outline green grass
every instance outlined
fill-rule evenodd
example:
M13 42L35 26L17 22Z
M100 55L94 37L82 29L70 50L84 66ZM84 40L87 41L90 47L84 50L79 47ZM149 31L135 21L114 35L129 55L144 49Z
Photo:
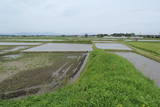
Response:
M151 52L152 53L156 54L160 56L160 42L130 42L128 43L134 47L147 51Z
M0 106L7 107L26 107L30 106L37 107L107 107L111 106L124 107L136 107L143 106L141 107L149 106L156 107L160 106L160 91L158 87L150 80L145 77L139 72L138 72L132 64L125 59L119 56L101 51L98 50L96 51L91 52L88 63L86 67L85 72L83 72L78 80L74 83L58 90L54 92L38 96L34 96L19 100L4 100L0 101Z
M150 58L159 62L160 62L160 42L123 42L123 43L128 45L132 47L133 47L135 52L144 56Z
M0 51L7 50L14 48L16 46L0 46Z

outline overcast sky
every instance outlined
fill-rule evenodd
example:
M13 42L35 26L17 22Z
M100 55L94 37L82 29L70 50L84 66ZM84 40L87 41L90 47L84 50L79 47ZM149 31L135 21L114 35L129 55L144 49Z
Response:
M0 0L0 33L7 33L30 32L50 32L71 34L82 33L101 33L128 32L132 32L145 34L149 33L150 34L160 34L160 0Z

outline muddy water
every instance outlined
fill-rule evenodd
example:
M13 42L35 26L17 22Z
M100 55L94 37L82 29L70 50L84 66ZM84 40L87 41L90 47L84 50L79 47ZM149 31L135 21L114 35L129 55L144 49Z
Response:
M127 59L134 64L137 69L142 72L145 76L150 78L150 79L155 81L158 86L160 87L160 63L150 59L138 54L130 52L114 52L117 54Z

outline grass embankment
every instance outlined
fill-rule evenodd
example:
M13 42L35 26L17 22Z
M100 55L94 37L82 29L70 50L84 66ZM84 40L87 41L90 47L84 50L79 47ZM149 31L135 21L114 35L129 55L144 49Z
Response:
M25 106L34 106L38 107L43 106L47 107L56 106L74 107L79 106L79 107L86 106L86 107L93 106L97 107L100 106L108 107L109 106L117 106L122 107L123 105L127 107L144 106L156 106L160 105L160 91L158 87L154 85L154 83L148 79L144 77L141 73L136 70L133 65L126 60L119 56L108 53L106 53L103 51L93 51L90 56L89 61L85 70L86 71L82 73L80 77L74 84L66 86L65 88L60 89L55 92L38 96L29 97L25 99L17 100L13 101L13 100L0 101L0 106L8 107L12 106L16 107Z
M136 52L150 58L155 60L159 62L160 62L160 42L128 42L127 44L133 47L134 47Z

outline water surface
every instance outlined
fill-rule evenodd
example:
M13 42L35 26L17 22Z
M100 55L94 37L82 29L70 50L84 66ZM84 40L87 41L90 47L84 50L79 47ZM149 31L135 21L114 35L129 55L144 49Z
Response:
M97 43L95 44L97 48L101 49L105 49L118 50L133 50L125 45L117 43Z
M78 44L64 43L49 43L39 46L28 49L23 52L81 52L88 51L92 51L92 45L90 44Z
M150 78L150 79L155 81L158 85L159 87L160 85L160 63L153 60L145 57L141 55L135 53L129 52L114 52L117 54L127 59L134 64L136 68L140 71L146 76Z

